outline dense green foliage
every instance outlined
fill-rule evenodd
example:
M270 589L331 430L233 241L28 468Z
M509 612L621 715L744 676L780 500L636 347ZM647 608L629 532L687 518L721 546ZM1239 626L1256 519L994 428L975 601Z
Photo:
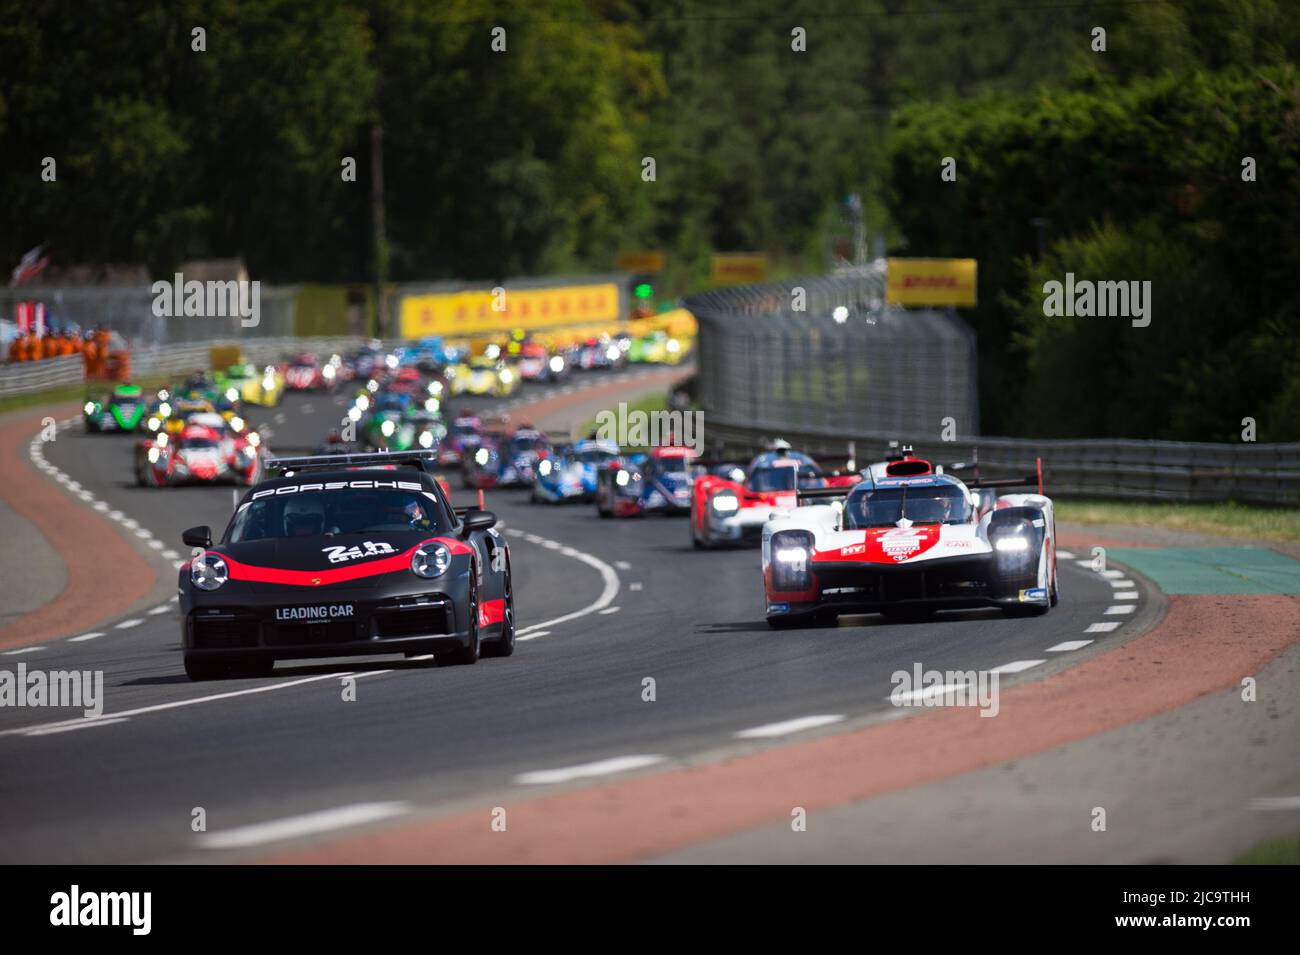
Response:
M1293 0L510 0L53 0L43 5L0 0L0 259L6 264L43 241L59 263L144 262L158 275L191 258L243 256L255 277L273 281L363 282L471 278L609 268L619 249L664 248L672 265L660 288L681 291L704 282L712 250L766 250L780 273L824 271L832 242L852 233L841 203L850 192L862 196L864 231L904 255L972 255L980 259L980 306L967 315L979 334L984 432L1232 438L1246 415L1260 420L1260 437L1300 437L1300 357L1296 343L1297 89L1292 64L1300 50L1300 23ZM1155 282L1155 320L1146 330L1101 320L1043 320L1041 286L1071 270L1081 277L1147 279ZM387 243L376 249L371 226L371 139L382 131ZM1258 159L1258 181L1241 182L1240 157ZM940 181L941 157L958 160L958 181ZM58 161L57 183L40 179L45 156ZM1107 29L1106 52L1090 48L1095 26ZM206 51L192 49L192 28L206 29ZM345 157L356 160L356 182L340 176ZM655 158L655 181L642 179L644 157ZM505 52L492 49L495 28L505 29Z

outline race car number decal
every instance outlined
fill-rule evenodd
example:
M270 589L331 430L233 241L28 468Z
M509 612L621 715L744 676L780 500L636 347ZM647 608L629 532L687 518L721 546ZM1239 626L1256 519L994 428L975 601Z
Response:
M330 563L340 563L364 557L392 554L397 552L392 546L385 542L377 542L366 541L359 545L355 545L350 548L344 545L323 548L322 552L327 554Z

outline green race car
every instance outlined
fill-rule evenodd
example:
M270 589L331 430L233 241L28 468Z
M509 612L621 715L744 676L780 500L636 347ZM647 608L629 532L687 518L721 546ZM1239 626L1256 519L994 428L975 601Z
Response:
M139 386L125 383L116 386L106 395L88 397L83 407L85 431L89 433L110 432L133 432L141 428L146 415L147 403Z

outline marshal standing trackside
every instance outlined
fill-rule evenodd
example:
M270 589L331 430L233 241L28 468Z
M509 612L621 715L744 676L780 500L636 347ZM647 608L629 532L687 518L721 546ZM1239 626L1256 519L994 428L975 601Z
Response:
M515 629L509 547L495 528L495 514L476 508L454 509L432 472L433 452L405 452L275 459L266 468L283 476L257 484L244 495L218 543L206 525L184 531L184 544L204 550L181 568L179 581L182 638L186 673L194 680L270 673L276 660L375 654L433 655L440 663L473 664L481 656L509 656L514 650Z

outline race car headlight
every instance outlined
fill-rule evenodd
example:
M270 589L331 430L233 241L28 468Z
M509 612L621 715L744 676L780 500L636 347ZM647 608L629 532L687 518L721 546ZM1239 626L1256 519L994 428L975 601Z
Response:
M812 535L805 531L781 531L773 535L771 542L771 569L773 589L779 591L805 591L810 586L809 563L813 548Z
M412 556L411 569L417 576L427 579L433 579L445 573L451 562L451 553L447 547L439 543L424 544L416 549Z
M500 373L500 378L503 383L508 384L513 380L513 374L508 370L502 370Z
M545 459L540 462L538 469L540 474L544 476L549 475L552 469L551 461Z
M1029 547L1029 541L1023 536L1015 535L999 537L994 543L994 548L1000 552L1021 552L1026 551Z
M150 463L156 463L160 455L160 449L157 447L150 447L147 453L147 457Z
M555 373L563 372L564 365L564 361L562 357L557 355L551 358L549 364L550 370Z
M484 448L479 448L475 454L475 462L481 466L487 464L490 457L490 454L488 450Z
M260 445L261 438L257 432L252 432L247 435L247 442L251 447L256 448Z
M427 391L432 396L437 396L442 394L443 390L443 384L438 381L433 381L428 384Z
M389 437L393 435L396 428L394 422L391 420L384 420L381 424L380 428L381 432L385 437Z
M165 401L170 398L170 394L169 390L165 389L160 389L157 393L157 398L161 401Z
M231 428L236 431L240 431L244 430L246 423L242 418L238 416L231 417L230 424Z
M621 487L627 486L630 480L630 475L628 471L620 469L617 473L615 479L616 484Z
M226 390L225 396L228 400L233 402L239 399L239 393L237 389L233 387Z
M270 391L274 390L276 383L272 377L268 376L262 380L262 389L265 391Z
M363 394L358 396L355 403L355 407L361 411L365 410L369 407L370 401L368 395Z
M169 435L164 431L159 433L155 439L158 446L164 447L169 443Z
M622 351L617 345L611 345L606 352L606 358L610 361L616 361L621 357Z
M371 379L367 381L366 388L369 392L373 393L378 391L379 387L378 383L375 379Z
M775 559L779 562L790 566L792 570L800 571L806 567L808 553L805 547L784 547L777 550L774 555Z
M711 504L714 510L720 513L732 513L738 510L739 506L738 498L733 494L718 494L712 498Z
M157 431L161 425L161 420L155 417L152 417L148 420L147 425L148 429L152 431Z
M84 413L88 415L94 413L96 407L94 402L88 400L84 406Z
M172 412L172 407L168 402L164 401L160 405L158 410L160 415L164 418L169 417Z
M675 353L679 351L681 346L679 341L675 339L670 339L666 344L667 351L671 353Z
M335 367L331 364L326 364L322 370L322 376L327 379L331 379L335 377L336 372Z
M425 401L424 406L426 411L436 414L440 408L440 404L438 400L434 398L430 398Z
M214 591L223 585L229 578L227 563L216 553L205 553L192 561L190 569L192 584L203 591Z
M422 448L431 448L433 444L433 434L427 430L420 433L418 438L418 442Z

